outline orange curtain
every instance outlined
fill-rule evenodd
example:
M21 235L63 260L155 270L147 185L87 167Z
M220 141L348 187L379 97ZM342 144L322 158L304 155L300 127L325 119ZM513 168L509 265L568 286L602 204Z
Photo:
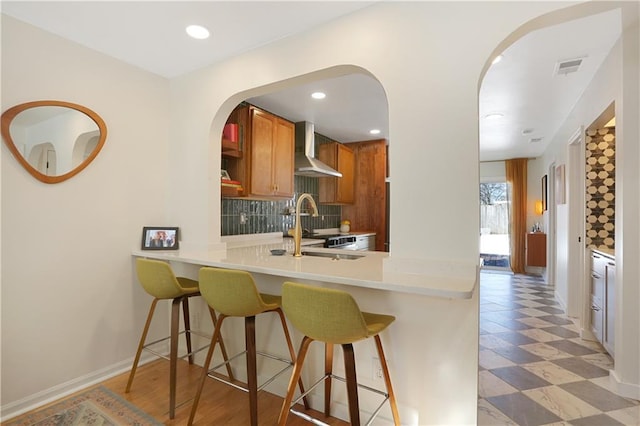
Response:
M527 202L527 164L528 160L525 158L506 160L505 164L506 168L506 178L510 191L511 198L510 219L510 262L511 268L514 273L525 273L525 240L527 231L526 226Z

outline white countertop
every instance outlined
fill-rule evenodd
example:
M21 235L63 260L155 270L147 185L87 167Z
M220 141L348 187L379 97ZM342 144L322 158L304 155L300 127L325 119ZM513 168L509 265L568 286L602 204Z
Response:
M285 277L302 281L311 280L429 296L457 299L470 299L476 286L478 265L471 263L399 258L393 257L384 252L339 250L312 247L305 250L331 253L364 255L355 260L342 259L338 260L311 256L293 257L293 239L271 238L266 237L252 243L238 239L232 243L227 239L227 250L188 250L182 249L174 251L137 250L132 253L135 256L207 266L229 268ZM270 249L284 249L288 252L282 256L271 255ZM302 243L317 243L317 240L308 239Z

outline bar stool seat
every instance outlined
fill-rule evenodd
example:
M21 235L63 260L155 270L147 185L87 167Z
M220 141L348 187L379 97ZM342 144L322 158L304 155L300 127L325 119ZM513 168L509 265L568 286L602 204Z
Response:
M189 364L193 364L193 358L194 354L207 348L208 344L196 350L192 350L191 334L209 337L191 329L189 314L189 298L200 295L199 282L183 277L176 277L168 264L164 262L150 259L136 258L136 269L139 282L147 293L154 297L149 310L147 318L139 343L127 384L125 394L130 392L139 361L143 350L170 361L169 382L170 393L169 414L170 419L175 418L177 369L177 359L188 357ZM152 342L146 343L147 336L157 303L162 300L172 300L170 335ZM180 333L185 335L187 350L185 355L178 357L178 340ZM155 349L155 345L170 340L170 350L168 355ZM183 308L184 331L179 332L180 312L180 304ZM220 336L220 345L224 359L228 360L222 339ZM217 323L215 312L209 309L213 324ZM230 367L227 373L231 375Z
M285 426L290 412L298 416L317 424L324 424L306 414L294 410L291 406L324 381L324 415L330 416L331 385L334 378L346 382L350 417L350 424L360 425L358 394L358 386L385 397L366 424L370 425L384 404L389 401L395 426L400 426L399 415L388 368L379 333L386 329L396 318L390 315L362 312L353 298L349 293L340 290L317 287L291 282L284 282L282 292L282 304L284 312L294 327L305 335L302 341L283 405L278 420L278 426ZM374 337L386 387L386 392L357 384L355 359L352 343ZM325 342L325 375L294 401L295 383L299 379L309 346L315 340ZM346 379L332 374L334 344L340 344L343 348Z
M201 294L211 308L220 313L209 350L203 366L204 370L193 403L188 425L192 426L203 388L207 377L217 380L249 393L249 407L252 426L256 426L258 422L257 410L258 406L257 393L287 370L293 366L296 358L289 332L281 306L281 297L273 295L259 293L251 274L245 271L230 270L215 268L205 267L200 269L199 280ZM290 361L264 352L257 351L255 339L255 319L256 315L273 311L278 314L284 333L290 356ZM213 351L220 335L223 322L227 317L245 317L245 351L233 356L220 365L209 368ZM216 370L240 355L246 355L247 375L247 387L241 386L233 381L229 381L212 374ZM257 382L257 355L265 356L285 364L283 368L269 379L259 386ZM301 379L295 379L303 393L304 389ZM306 398L304 398L305 409L309 407Z

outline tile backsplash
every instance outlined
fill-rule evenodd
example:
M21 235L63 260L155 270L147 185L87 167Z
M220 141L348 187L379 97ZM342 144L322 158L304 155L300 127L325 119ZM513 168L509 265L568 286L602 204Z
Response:
M586 246L590 248L615 250L615 244L615 127L587 131L586 142Z
M289 229L295 227L295 216L286 213L290 210L295 210L295 205L299 195L303 193L310 193L316 202L319 212L318 217L304 216L300 217L302 227L310 230L315 229L338 228L341 220L341 206L319 204L318 198L319 190L319 179L314 177L294 176L294 183L295 194L293 198L286 200L270 201L237 199L239 198L222 198L221 203L221 235L234 235L279 232L286 234ZM245 216L245 223L241 224L241 217ZM306 209L307 202L303 202L303 209Z

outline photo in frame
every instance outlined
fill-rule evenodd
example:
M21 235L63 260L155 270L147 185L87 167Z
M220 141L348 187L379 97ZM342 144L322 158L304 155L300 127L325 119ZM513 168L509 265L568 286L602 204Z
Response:
M542 212L547 211L548 203L548 199L547 174L542 177Z
M141 247L142 250L177 250L179 247L179 227L143 227Z

